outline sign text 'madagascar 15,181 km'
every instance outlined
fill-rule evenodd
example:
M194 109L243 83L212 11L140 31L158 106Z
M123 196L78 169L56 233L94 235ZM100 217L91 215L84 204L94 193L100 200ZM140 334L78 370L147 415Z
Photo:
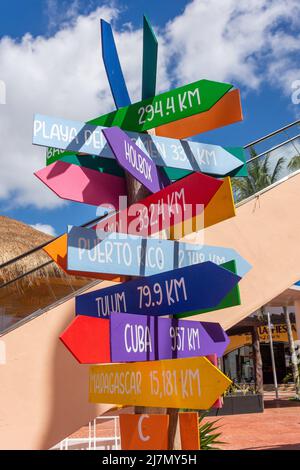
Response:
M230 386L231 381L205 357L177 359L120 364L110 364L90 367L89 384L89 400L93 403L106 403L177 408L209 409L217 399Z

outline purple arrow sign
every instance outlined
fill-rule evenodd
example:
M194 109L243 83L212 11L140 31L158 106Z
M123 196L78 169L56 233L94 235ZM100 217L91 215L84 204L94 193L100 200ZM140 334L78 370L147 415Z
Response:
M229 338L219 323L211 323L172 319L132 314L112 313L109 319L95 318L82 315L77 316L60 336L61 340L80 364L95 364L99 363L147 361L165 359L184 358L215 355L221 358L229 342Z
M153 193L160 191L161 185L159 175L155 163L128 137L124 131L117 127L112 127L102 131L115 157L120 165Z
M199 322L173 319L131 314L117 313L111 313L110 320L111 358L112 362L124 362L158 360L178 358L184 358L210 355L215 353L218 357L222 356L229 342L228 336L218 323Z

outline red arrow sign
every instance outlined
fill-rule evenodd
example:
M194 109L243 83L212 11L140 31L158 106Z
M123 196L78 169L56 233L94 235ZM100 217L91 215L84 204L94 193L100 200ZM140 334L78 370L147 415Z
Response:
M77 316L60 336L60 339L67 348L80 364L84 364L111 363L110 344L110 322L105 319L86 317L88 316Z
M138 203L133 204L128 208L100 222L97 226L97 230L112 231L147 236L151 235L171 227L178 227L178 238L200 229L198 216L201 214L212 198L223 185L223 181L203 174L196 172L168 186L162 190L149 196ZM193 223L185 224L182 223L193 219Z

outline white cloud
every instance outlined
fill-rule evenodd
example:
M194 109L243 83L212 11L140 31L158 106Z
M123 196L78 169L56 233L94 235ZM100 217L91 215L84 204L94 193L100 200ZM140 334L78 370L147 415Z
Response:
M72 119L87 120L112 110L114 106L101 58L99 18L112 21L118 17L118 10L114 7L105 6L85 16L77 16L78 1L74 0L66 22L62 23L58 32L51 36L33 38L27 34L19 42L7 37L0 39L0 79L6 83L7 94L6 105L0 107L0 201L5 200L6 207L25 207L31 205L40 208L55 208L68 203L58 198L32 174L45 165L45 149L32 146L32 123L34 112ZM264 80L290 94L291 81L300 77L299 69L292 60L299 46L300 3L296 0L195 0L190 2L182 14L169 22L164 29L158 31L159 46L158 91L162 91L171 87L204 78L220 81L226 81L249 88L258 89ZM114 33L129 92L133 101L140 100L141 80L142 30L128 26ZM48 5L54 16L59 14L56 1L49 0ZM280 26L283 20L286 27Z
M166 37L169 47L169 53L176 56L176 62L175 73L176 81L182 84L201 78L207 78L219 81L226 81L256 89L265 80L271 81L273 85L289 88L289 69L291 52L299 49L300 4L298 0L203 0L199 1L195 0L186 7L182 15L169 22L166 29ZM280 70L280 74L273 75L274 68Z
M56 31L58 24L60 28L69 23L75 20L78 16L80 7L79 0L68 1L62 0L46 0L45 5L45 12L48 18L48 32L50 33Z
M7 37L0 40L0 63L1 79L6 83L7 93L7 104L0 109L0 199L5 200L6 207L25 207L31 204L39 208L53 209L67 203L56 196L32 174L45 165L45 149L32 145L33 114L39 113L76 120L87 120L112 110L114 106L101 57L100 30L100 17L110 21L117 17L117 10L103 6L87 16L80 16L68 26L65 26L53 36L48 38L42 37L33 38L28 33L19 43ZM132 100L140 100L141 77L142 31L127 29L115 35L128 87ZM161 66L159 83L166 86L164 67Z
M54 237L57 235L55 230L53 226L45 224L37 223L33 225L30 226L33 228L37 230L52 236Z

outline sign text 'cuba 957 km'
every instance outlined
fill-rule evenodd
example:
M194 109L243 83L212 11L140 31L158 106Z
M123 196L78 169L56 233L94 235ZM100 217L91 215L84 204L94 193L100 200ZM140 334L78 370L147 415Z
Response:
M217 399L227 389L232 381L227 377L208 360L202 356L197 358L178 359L121 364L90 366L89 383L89 401L93 403L108 403L141 406L154 406L172 408L209 409Z
M141 315L120 313L111 313L109 319L89 317L82 315L78 315L60 336L60 339L73 355L79 363L91 364L129 362L205 356L215 353L218 357L222 356L229 342L229 338L218 323L189 321Z
M177 269L163 273L138 279L77 296L76 301L76 314L98 317L107 317L113 312L120 312L147 315L155 315L159 316L215 307L233 288L239 282L241 278L228 270L209 262Z

